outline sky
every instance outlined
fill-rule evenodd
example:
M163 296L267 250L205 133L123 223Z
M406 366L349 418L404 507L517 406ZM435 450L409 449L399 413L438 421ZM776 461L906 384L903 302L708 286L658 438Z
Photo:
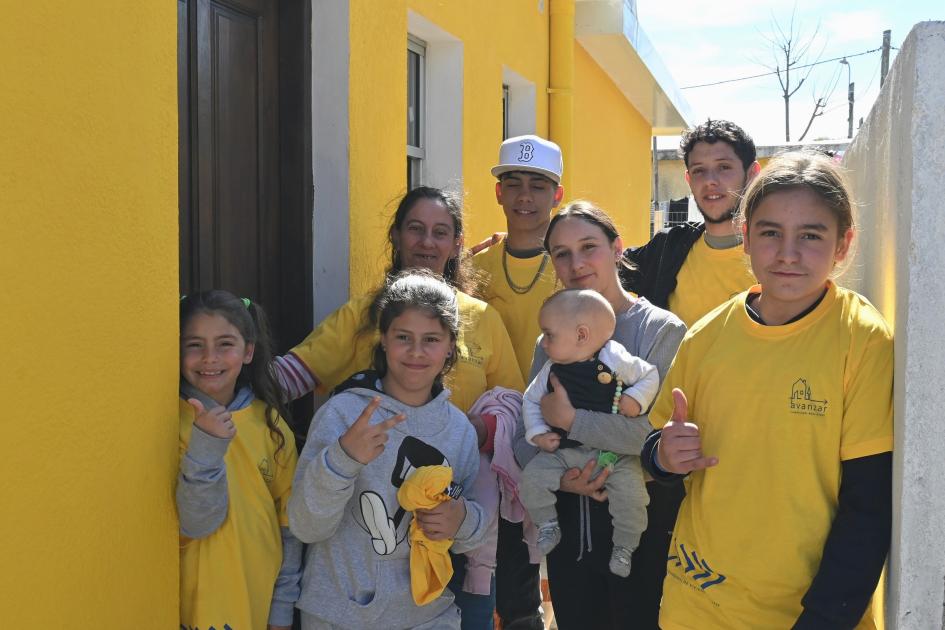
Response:
M638 21L680 88L764 73L774 68L774 46L766 40L776 34L775 21L787 32L793 10L797 41L812 41L804 64L849 55L849 74L854 86L854 135L860 118L866 118L880 88L881 52L852 56L882 46L882 32L890 28L892 47L899 47L915 23L926 20L945 20L944 0L679 0L637 0ZM692 109L696 124L709 117L728 119L745 128L759 145L781 143L785 141L783 96L777 77L773 75L715 86L680 90ZM848 67L834 60L816 66L791 101L791 141L797 141L807 124L817 98L825 96L827 104L822 116L816 117L804 141L848 137ZM660 138L659 148L674 148L679 138ZM893 49L890 58L890 68L898 51Z

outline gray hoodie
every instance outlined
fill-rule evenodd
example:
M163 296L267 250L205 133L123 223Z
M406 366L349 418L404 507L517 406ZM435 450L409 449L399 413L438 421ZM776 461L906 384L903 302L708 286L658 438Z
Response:
M421 608L413 602L410 582L408 529L413 515L400 509L396 496L400 483L414 468L425 465L449 464L453 470L452 496L466 499L466 516L455 537L452 550L460 554L480 545L486 533L486 518L471 493L479 462L476 434L464 414L448 402L449 390L442 390L432 401L420 407L411 407L367 387L353 387L331 397L314 417L298 465L288 510L291 530L302 541L308 543L299 609L333 625L348 628L411 628L432 620L449 608L453 597L448 589L437 599ZM365 466L345 454L337 439L350 427L375 395L382 399L370 422L374 425L402 412L407 419L389 431L389 440L382 454Z

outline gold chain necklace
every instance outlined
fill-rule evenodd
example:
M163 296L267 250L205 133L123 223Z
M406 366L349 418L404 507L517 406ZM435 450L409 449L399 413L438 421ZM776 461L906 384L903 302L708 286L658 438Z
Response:
M540 278L546 266L549 259L548 253L544 252L542 256L542 260L535 275L527 286L518 285L513 281L509 272L507 261L508 251L507 243L503 240L503 247L502 262L503 268L508 285L515 293L520 295L528 293L536 284Z

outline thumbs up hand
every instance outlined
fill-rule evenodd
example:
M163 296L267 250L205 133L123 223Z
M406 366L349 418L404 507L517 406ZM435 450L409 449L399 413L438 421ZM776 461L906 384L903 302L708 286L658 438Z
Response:
M218 406L208 410L204 408L203 404L195 398L192 398L187 401L194 409L195 415L194 425L206 433L215 437L226 439L232 438L236 433L236 428L232 420L232 413L222 406Z
M674 402L674 410L672 416L662 429L657 454L658 464L665 471L678 474L686 474L693 471L715 466L719 460L715 457L703 457L700 433L697 424L688 421L688 402L683 391L677 388L672 391Z

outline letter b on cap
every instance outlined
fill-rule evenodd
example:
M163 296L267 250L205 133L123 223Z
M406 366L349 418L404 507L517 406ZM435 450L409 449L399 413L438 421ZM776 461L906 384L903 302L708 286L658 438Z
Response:
M519 162L527 163L531 161L534 156L534 145L530 142L527 141L520 143L520 154L518 158Z

